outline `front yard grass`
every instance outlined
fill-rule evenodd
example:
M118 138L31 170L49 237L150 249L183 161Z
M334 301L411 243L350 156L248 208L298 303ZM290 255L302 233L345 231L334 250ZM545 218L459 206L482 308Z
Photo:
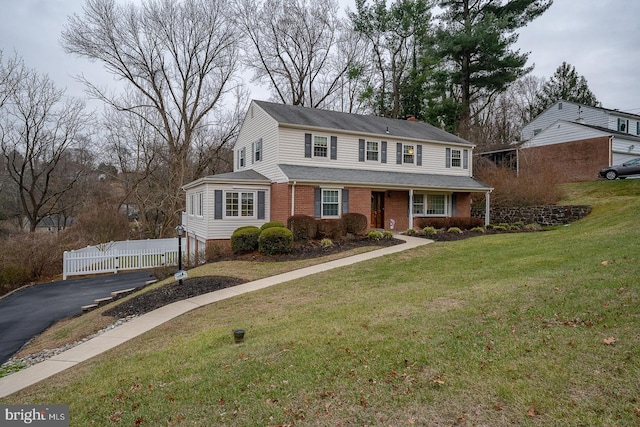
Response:
M89 361L9 397L0 403L59 403L71 406L71 425L268 425L384 425L473 426L638 425L640 421L640 305L640 229L637 218L640 211L640 180L575 184L569 186L570 202L594 204L593 213L582 221L547 232L483 236L455 242L439 243L293 281L195 310ZM233 344L232 329L245 328L245 343Z

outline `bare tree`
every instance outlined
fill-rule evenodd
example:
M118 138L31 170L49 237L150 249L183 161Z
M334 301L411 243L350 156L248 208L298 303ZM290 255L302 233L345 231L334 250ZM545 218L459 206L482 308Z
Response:
M72 150L81 149L90 118L84 111L84 104L78 100L65 98L63 90L58 90L46 75L41 75L20 65L17 69L20 74L20 80L8 96L2 109L3 117L0 123L0 144L9 177L16 188L22 213L27 219L30 231L35 231L38 222L48 215L59 213L62 199L67 192L71 191L85 171L84 167L70 167L69 159L73 154Z
M246 64L254 72L256 81L267 82L275 98L282 103L312 107L324 107L331 101L331 97L339 90L343 76L351 66L358 47L344 39L345 24L338 18L338 5L336 0L265 0L258 2L251 0L238 0L238 21L248 38Z
M240 31L230 18L232 11L227 0L188 0L146 0L139 6L131 4L119 5L113 0L87 0L81 16L71 15L62 34L62 45L66 52L101 62L109 72L121 79L130 95L135 94L140 96L114 96L86 78L79 77L87 86L89 93L119 110L136 116L152 128L161 142L168 170L165 180L171 185L162 214L164 218L160 235L168 234L177 221L184 204L180 186L190 179L187 164L191 152L194 135L211 124L213 117L220 113L227 94L240 84L234 80L238 67Z

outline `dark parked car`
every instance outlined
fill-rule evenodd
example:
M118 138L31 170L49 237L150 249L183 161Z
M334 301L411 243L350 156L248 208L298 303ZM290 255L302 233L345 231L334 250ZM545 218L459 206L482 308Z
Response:
M599 173L600 176L609 180L614 180L617 178L625 179L627 176L636 175L640 175L640 158L634 158L636 159L629 160L620 165L616 165L612 166L602 169Z

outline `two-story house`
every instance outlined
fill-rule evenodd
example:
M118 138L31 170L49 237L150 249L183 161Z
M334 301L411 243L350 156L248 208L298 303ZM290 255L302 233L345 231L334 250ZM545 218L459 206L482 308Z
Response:
M524 143L520 146L518 170L520 174L556 173L562 181L579 181L597 179L599 169L640 157L640 115L609 109L584 105L568 101L559 100L523 127L522 136Z
M303 214L319 218L338 218L346 212L361 212L369 219L370 227L404 231L413 227L414 218L424 216L453 217L470 217L471 193L485 193L487 210L491 188L473 178L471 161L473 144L426 123L414 120L401 120L353 114L257 101L253 101L249 106L234 148L234 172L200 178L184 186L187 200L186 225L192 248L204 249L208 241L229 239L234 230L243 225L258 225L270 221L286 221L292 215Z

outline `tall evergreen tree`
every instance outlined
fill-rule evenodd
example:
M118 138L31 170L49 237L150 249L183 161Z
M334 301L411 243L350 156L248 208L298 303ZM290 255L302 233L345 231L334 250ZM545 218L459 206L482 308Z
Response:
M599 106L601 105L589 88L585 77L577 73L575 67L565 62L556 69L554 74L543 86L540 92L537 94L535 102L532 108L532 118L545 110L558 100L565 100L591 106Z
M427 111L427 116L440 115L441 122L447 125L448 129L464 136L474 116L482 111L491 101L495 95L503 91L512 82L529 72L531 68L524 67L529 54L511 49L518 37L516 31L546 11L552 5L552 0L440 0L438 4L444 11L439 17L441 22L437 31L434 52L429 55L442 58L442 63L437 66L440 77L434 80L438 85L432 85L430 94L431 102L430 106L443 111Z
M431 29L431 2L427 0L398 0L387 7L386 0L374 0L371 6L367 4L367 0L356 0L356 12L349 15L355 30L367 39L372 52L375 78L370 86L361 96L368 99L374 113L388 117L398 118L408 115L416 115L420 113L422 101L419 96L422 76L417 70L419 55Z

